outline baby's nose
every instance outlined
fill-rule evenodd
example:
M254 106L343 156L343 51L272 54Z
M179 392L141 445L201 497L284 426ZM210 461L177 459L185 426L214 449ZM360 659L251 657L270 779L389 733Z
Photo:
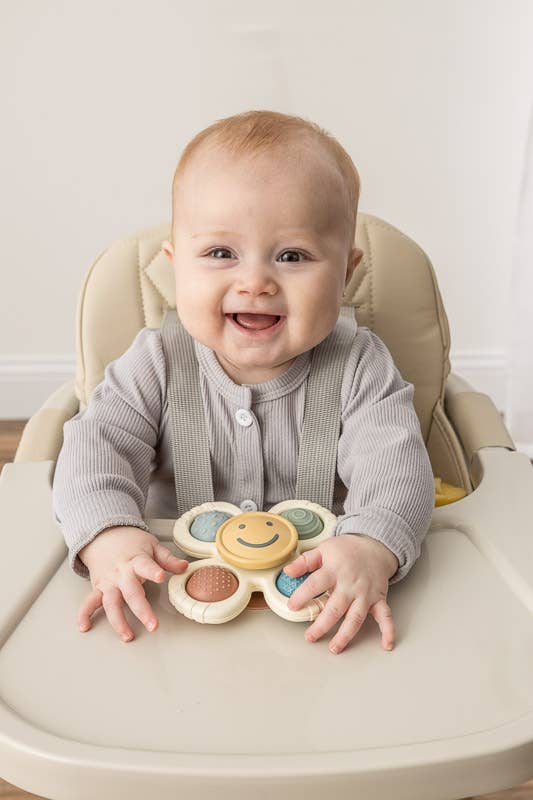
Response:
M240 272L236 280L236 288L238 292L246 292L255 295L260 294L264 292L273 293L277 290L277 281L271 265L262 261L251 264L248 262Z

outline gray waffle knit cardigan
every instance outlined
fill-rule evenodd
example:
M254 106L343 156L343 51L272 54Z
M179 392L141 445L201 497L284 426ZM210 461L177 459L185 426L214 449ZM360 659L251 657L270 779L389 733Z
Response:
M76 553L107 527L127 524L149 530L143 518L176 518L176 497L166 390L166 367L159 328L142 328L126 352L106 367L103 381L94 389L88 406L63 425L64 442L56 465L53 483L53 508L69 550L69 564L76 573L88 579L89 572ZM384 342L368 328L359 326L343 374L341 392L341 422L332 513L339 517L334 533L364 533L382 541L398 558L400 567L388 583L401 581L419 556L421 543L428 529L434 504L434 484L432 470L412 401L414 386L402 379ZM306 387L311 361L311 350L300 354L284 374L260 384L235 384L221 366L213 350L194 339L203 402L206 413L215 500L231 502L245 510L268 510L278 502L294 497ZM252 410L258 424L239 424L237 410Z

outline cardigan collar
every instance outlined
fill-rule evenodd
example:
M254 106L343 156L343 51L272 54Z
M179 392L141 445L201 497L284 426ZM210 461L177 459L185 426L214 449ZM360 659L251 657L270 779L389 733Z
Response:
M214 351L199 341L194 340L194 347L200 369L224 396L241 404L248 402L254 403L274 400L295 390L307 377L310 370L312 349L299 354L288 369L280 375L264 382L255 384L236 384L223 369Z

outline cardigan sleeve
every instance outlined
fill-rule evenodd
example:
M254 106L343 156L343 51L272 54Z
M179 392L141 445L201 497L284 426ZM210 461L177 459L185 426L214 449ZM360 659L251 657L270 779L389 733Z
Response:
M106 366L103 380L94 390L86 409L79 412L63 425L63 443L56 465L52 486L53 509L69 550L69 563L74 572L89 579L88 569L78 557L78 552L106 528L118 525L127 525L149 530L142 517L147 495L161 418L166 369L159 328L143 328L125 353Z
M399 568L389 580L390 585L405 577L420 554L422 542L428 530L434 506L434 482L432 469L413 402L414 386L402 378L385 343L368 328L360 327L355 338L343 384L344 397L341 418L341 431L338 444L337 471L348 490L344 505L344 514L338 517L333 535L344 533L362 533L377 539L387 546L398 558Z

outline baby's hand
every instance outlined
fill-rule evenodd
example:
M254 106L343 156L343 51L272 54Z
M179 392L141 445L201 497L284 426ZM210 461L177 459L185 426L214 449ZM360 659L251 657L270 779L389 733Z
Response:
M188 562L173 555L154 535L136 527L128 526L113 526L99 533L93 541L79 551L78 555L89 570L93 590L79 609L77 620L80 631L88 631L91 626L90 616L99 608L103 606L109 622L123 641L132 641L134 635L125 617L123 605L124 600L149 631L155 630L158 623L142 587L145 580L150 579L159 584L165 580L165 570L181 574L188 568Z
M311 573L292 595L288 602L288 607L293 610L299 609L314 597L328 590L333 590L324 608L305 633L307 641L315 641L325 633L345 614L345 618L331 642L329 648L334 653L341 652L357 633L369 612L379 625L382 635L382 646L389 651L393 647L395 632L391 609L387 603L388 581L399 567L398 559L383 543L364 534L353 535L349 533L333 537L322 542L317 548L305 552L283 569L291 577L299 577L307 572Z

